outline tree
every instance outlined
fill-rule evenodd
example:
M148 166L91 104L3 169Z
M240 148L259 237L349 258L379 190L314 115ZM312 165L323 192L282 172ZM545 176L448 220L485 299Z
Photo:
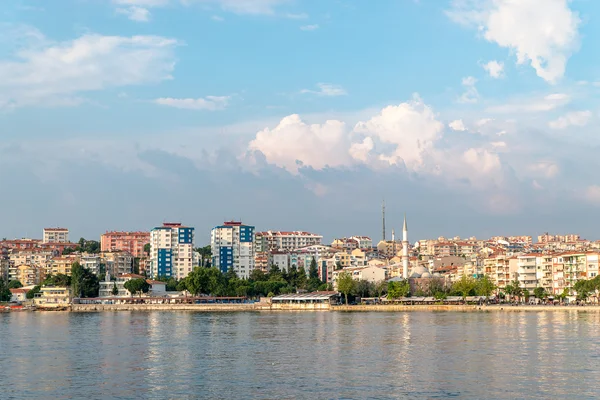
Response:
M309 273L309 279L318 279L319 277L318 269L317 267L317 263L315 259L315 257L313 257L310 264Z
M79 262L74 262L71 267L71 285L72 293L74 297L81 297L82 293L81 289L82 285L83 275L83 268ZM80 241L85 239L82 238Z
M35 286L30 290L26 293L26 298L29 299L33 299L35 296L35 294L40 293L41 289L42 288L38 285L36 286Z
M137 278L135 279L130 279L124 283L124 287L130 292L132 296L138 293L141 298L142 293L148 293L150 286L145 279L141 278Z
M116 281L114 284L111 292L113 296L117 296L119 293L118 286L117 288Z
M388 282L387 293L389 299L396 299L406 297L410 294L410 285L407 279L400 281L394 281Z
M177 286L176 290L182 292L186 292L186 295L188 290L187 287L187 278L184 279L180 280Z
M474 291L476 287L476 283L474 279L470 276L463 274L460 280L454 282L452 288L453 292L457 293L462 296L464 301L468 295L470 295L472 291Z
M0 302L6 302L10 301L12 297L12 293L11 293L9 288L8 285L5 280L1 279L0 280Z
M305 289L307 286L307 276L306 271L304 267L299 267L297 271L296 280L296 287L300 289Z
M48 275L42 283L43 286L54 286L63 287L70 286L71 284L71 277L67 275L58 273L60 274L52 275Z
M144 245L143 250L145 254L146 252L146 255L149 255L150 253L151 247L150 243L148 243Z
M73 297L97 297L99 290L99 278L88 269L82 267L78 262L72 263L71 272L71 286Z
M547 295L545 289L542 287L536 287L533 292L535 297L539 299L543 299L547 297Z
M8 283L9 290L10 289L14 289L23 287L23 286L20 281L16 280L13 280Z
M478 278L476 281L475 289L478 296L482 296L489 297L493 293L496 288L496 286L493 282L487 275L483 275L483 276Z
M353 292L356 296L363 297L370 297L374 294L375 290L374 284L366 280L360 280L355 283L355 284L353 288Z
M348 294L352 292L353 288L354 288L355 282L351 274L345 272L341 272L337 277L337 287L340 292L344 294L345 298L346 306L348 303Z
M442 279L438 277L433 277L435 278L430 279L428 289L428 295L436 298L437 299L442 299L446 297L446 288L444 283Z
M382 295L387 293L388 287L388 285L386 281L384 280L380 280L375 286L375 292L377 296L377 297L381 297Z

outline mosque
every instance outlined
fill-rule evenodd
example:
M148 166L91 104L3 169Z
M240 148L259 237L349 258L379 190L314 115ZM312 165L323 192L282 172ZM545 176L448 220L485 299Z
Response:
M408 233L406 214L404 217L402 247L402 279L429 279L442 276L438 273L432 273L427 266L423 264L419 265L419 261L418 256L409 271L410 263ZM418 247L418 241L415 246Z

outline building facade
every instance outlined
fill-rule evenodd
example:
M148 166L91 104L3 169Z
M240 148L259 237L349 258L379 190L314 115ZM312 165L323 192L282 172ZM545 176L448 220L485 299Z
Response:
M194 228L184 226L179 223L164 223L163 226L154 228L151 232L150 237L150 276L154 278L159 277L173 277L177 279L183 279L191 272L195 264L195 252L193 251L194 241Z
M101 236L101 252L118 251L126 251L130 253L136 258L140 258L144 256L144 246L150 242L150 232L107 232Z
M323 237L320 235L302 231L268 231L264 232L256 232L256 251L262 252L271 250L290 251L309 246L320 245Z
M43 228L43 243L69 243L69 230L65 228Z
M211 236L212 265L218 268L224 273L230 270L235 271L240 278L248 278L254 268L255 256L254 235L255 227L242 224L241 222L229 221L212 229Z

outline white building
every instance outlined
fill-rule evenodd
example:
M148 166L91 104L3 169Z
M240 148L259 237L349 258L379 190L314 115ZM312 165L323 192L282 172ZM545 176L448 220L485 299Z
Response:
M212 265L218 268L224 273L230 270L235 271L240 278L248 278L254 267L254 258L255 254L254 239L254 233L255 227L242 224L241 222L230 221L212 229L211 234Z
M80 262L81 266L90 270L94 274L98 276L100 275L100 267L102 263L102 259L99 255L93 254L82 254Z
M65 228L43 228L43 243L69 243L69 230Z
M373 283L377 283L386 279L387 275L387 271L384 267L376 266L369 266L365 267L355 267L345 268L340 270L336 270L332 272L332 279L334 283L334 288L337 288L337 278L341 272L348 273L352 275L353 279L358 281L363 280Z
M517 274L520 287L527 290L531 293L533 293L533 291L538 285L538 281L537 262L539 254L525 254L517 257L518 261L518 265Z
M256 232L256 251L283 250L287 250L289 251L312 245L320 245L323 237L320 235L302 231L293 231L289 232L281 231Z
M193 251L194 241L194 228L183 226L179 223L164 223L163 226L154 228L151 232L150 247L150 276L154 278L161 276L166 277L173 277L177 279L185 278L192 270L196 264L196 252Z
M373 243L371 238L366 236L353 236L349 239L352 239L358 242L358 248L361 249L366 249L371 248L373 247Z

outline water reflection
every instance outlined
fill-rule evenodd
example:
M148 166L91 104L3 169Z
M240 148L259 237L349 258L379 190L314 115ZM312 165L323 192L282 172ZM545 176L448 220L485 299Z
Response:
M154 398L245 398L267 399L304 398L538 398L595 397L595 376L600 360L600 314L575 312L497 313L412 312L402 313L232 313L214 314L192 313L121 313L16 313L0 315L0 361L4 368L0 376L1 398Z

